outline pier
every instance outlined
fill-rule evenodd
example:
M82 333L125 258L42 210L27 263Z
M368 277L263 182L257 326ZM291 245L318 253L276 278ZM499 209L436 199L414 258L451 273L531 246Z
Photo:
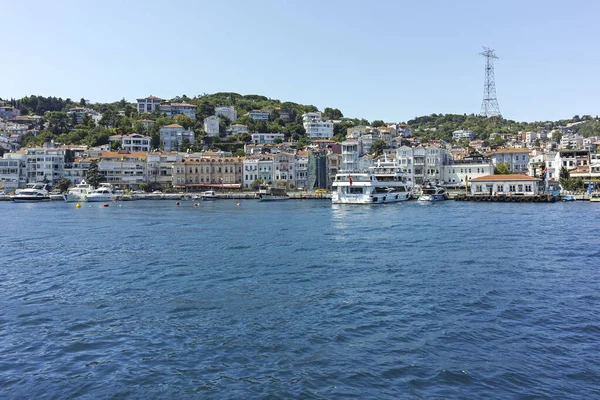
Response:
M497 195L476 195L456 194L453 198L453 200L458 201L488 202L505 202L503 203L512 202L512 203L519 202L546 203L551 203L560 199L550 194L534 195L503 195L505 194Z

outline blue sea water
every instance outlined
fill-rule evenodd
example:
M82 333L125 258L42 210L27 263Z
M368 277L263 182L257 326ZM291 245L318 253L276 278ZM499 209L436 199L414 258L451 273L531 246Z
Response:
M22 204L0 203L0 396L4 399L110 399L199 398L206 399L287 398L318 399L476 398L585 399L600 398L600 242L598 236L600 203L513 204L447 202L435 204L406 203L382 206L335 206L323 201L293 201L270 203L225 201L203 202L196 208L191 202L139 201L116 204L84 204L80 210L67 203Z

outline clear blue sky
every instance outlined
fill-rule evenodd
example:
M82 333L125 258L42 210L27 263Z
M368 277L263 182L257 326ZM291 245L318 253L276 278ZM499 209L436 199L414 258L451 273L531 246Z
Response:
M503 116L520 121L553 120L585 114L600 115L600 52L597 47L600 36L600 1L519 0L495 1L367 1L217 0L141 1L0 1L3 41L0 54L0 97L7 98L34 94L104 102L136 98L152 94L163 98L223 91L265 95L272 98L341 109L345 116L400 121L433 113L479 113L483 95L484 59L478 55L482 46L493 47L500 58L495 65L498 102Z

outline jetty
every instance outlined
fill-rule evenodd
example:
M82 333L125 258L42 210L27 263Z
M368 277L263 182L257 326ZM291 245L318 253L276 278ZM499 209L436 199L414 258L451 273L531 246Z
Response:
M513 202L511 203L520 202L545 203L552 203L560 199L550 194L530 195L507 195L503 194L493 195L488 195L456 194L453 198L453 200L458 201L488 202Z

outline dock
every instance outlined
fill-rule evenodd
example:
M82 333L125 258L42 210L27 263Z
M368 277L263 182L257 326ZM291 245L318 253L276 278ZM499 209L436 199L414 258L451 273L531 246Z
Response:
M560 199L550 194L532 195L506 195L502 194L498 195L476 195L456 194L453 198L453 200L458 201L488 202L502 202L506 203L511 202L511 203L520 202L545 203L552 203Z

